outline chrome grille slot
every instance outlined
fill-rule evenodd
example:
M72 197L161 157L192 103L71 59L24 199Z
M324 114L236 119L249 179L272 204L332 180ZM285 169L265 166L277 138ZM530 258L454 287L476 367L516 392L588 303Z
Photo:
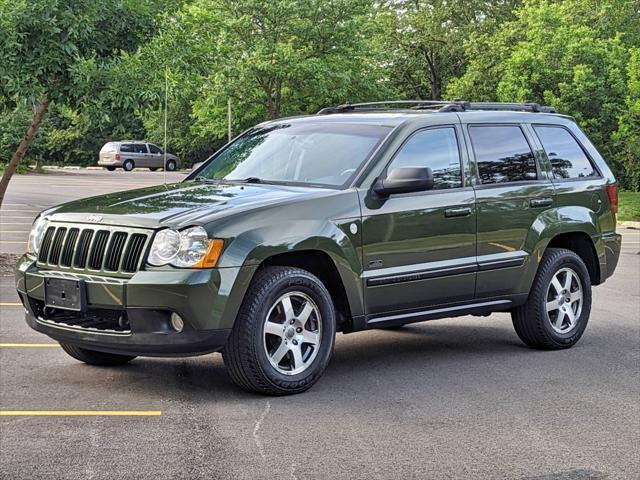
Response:
M89 249L94 232L93 230L88 229L83 231L80 237L75 255L74 266L76 268L85 269L87 260Z
M52 242L56 228L50 225L45 233L40 250L38 260L43 263L47 261L51 247Z
M110 232L106 230L100 230L96 232L94 241L91 247L91 250L89 256L88 268L94 270L101 270L103 262L104 256L105 251Z
M122 271L127 272L135 272L138 268L139 263L144 250L147 237L146 235L136 233L131 235L124 258L122 267Z
M125 243L128 235L124 232L114 232L106 254L104 265L104 269L108 271L118 271Z
M151 235L150 231L142 229L122 227L100 226L77 224L57 224L50 225L44 235L37 260L40 266L58 267L77 272L103 272L108 275L121 274L129 275L136 272L140 267L146 247Z
M60 258L61 253L64 239L67 231L67 227L59 227L56 232L53 241L50 254L49 253L48 263L52 265L58 265Z
M79 232L79 228L71 228L68 232L64 245L61 256L60 265L64 267L70 267L72 261Z

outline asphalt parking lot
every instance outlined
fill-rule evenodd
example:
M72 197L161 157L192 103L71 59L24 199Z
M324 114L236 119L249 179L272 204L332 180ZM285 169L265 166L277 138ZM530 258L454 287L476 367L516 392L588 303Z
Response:
M11 276L0 277L0 411L40 411L43 415L4 415L0 417L0 479L228 478L339 479L445 478L574 479L640 479L640 231L624 229L622 258L615 276L595 290L590 324L579 345L567 351L543 352L526 348L517 338L507 314L495 314L485 318L467 317L416 324L395 331L371 331L338 336L333 360L323 378L307 393L291 397L268 398L244 393L232 385L218 354L180 359L139 358L123 368L99 368L81 364L65 354L54 342L26 327ZM41 209L70 199L163 182L163 173L82 171L14 177L0 214L0 253L23 252L32 218ZM77 415L52 415L61 410L74 411ZM169 174L170 181L184 178L182 173Z

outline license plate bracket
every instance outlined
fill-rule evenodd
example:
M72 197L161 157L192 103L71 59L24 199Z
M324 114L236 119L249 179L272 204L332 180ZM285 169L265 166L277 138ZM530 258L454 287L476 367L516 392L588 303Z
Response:
M45 306L53 308L82 312L86 310L87 298L85 281L83 280L58 278L54 277L45 277L44 282Z

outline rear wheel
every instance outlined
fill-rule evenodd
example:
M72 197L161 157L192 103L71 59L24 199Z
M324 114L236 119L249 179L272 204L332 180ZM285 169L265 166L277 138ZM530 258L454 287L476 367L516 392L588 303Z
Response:
M224 360L234 382L243 389L264 394L279 395L300 393L308 389L321 377L332 355L335 338L335 317L333 303L327 290L317 277L304 270L290 267L266 267L257 273L247 294L223 353Z
M567 349L577 343L586 329L590 314L591 302L591 285L588 271L582 259L574 252L566 249L550 248L544 253L527 302L512 311L512 321L517 334L524 343L535 348L546 349Z
M109 171L115 171L116 167L110 166L105 168Z
M96 351L82 348L72 344L60 343L63 350L72 357L78 360L88 364L100 366L116 366L125 364L136 358L135 356L120 355Z
M135 164L133 160L129 159L123 163L123 169L128 172L133 170L135 168Z
M175 161L173 160L168 160L166 164L166 170L169 171L175 171L177 166Z

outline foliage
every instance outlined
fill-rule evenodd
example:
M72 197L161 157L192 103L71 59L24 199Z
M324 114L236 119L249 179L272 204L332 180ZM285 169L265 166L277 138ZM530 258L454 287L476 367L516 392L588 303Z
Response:
M471 60L465 73L451 83L447 94L475 100L519 101L532 101L550 105L573 116L608 160L617 176L627 185L630 173L620 155L620 142L616 145L614 132L621 132L618 122L625 111L625 96L629 94L633 82L626 79L626 70L631 68L630 46L639 41L637 3L626 1L592 2L588 0L569 0L558 2L530 0L519 9L515 20L504 23L497 35L473 34L467 44L467 54ZM620 135L625 145L630 146L625 134L626 126ZM627 116L629 125L637 125L637 118Z
M269 118L315 112L321 107L345 102L402 98L463 98L469 100L532 101L550 104L575 117L610 163L624 188L640 190L640 4L634 0L384 0L377 2L365 0L121 0L0 0L0 162L8 159L25 131L34 107L46 92L54 103L28 153L30 160L87 165L94 163L100 146L107 141L128 138L164 143L164 112L165 74L169 83L168 146L188 164L204 159L227 141L227 100L232 100L233 135Z
M628 191L619 193L619 211L617 217L618 221L633 221L640 222L640 192L633 192Z
M619 163L622 168L623 175L621 175L623 186L631 190L640 191L640 48L632 49L627 71L627 95L622 113L619 117L618 128L613 137Z

